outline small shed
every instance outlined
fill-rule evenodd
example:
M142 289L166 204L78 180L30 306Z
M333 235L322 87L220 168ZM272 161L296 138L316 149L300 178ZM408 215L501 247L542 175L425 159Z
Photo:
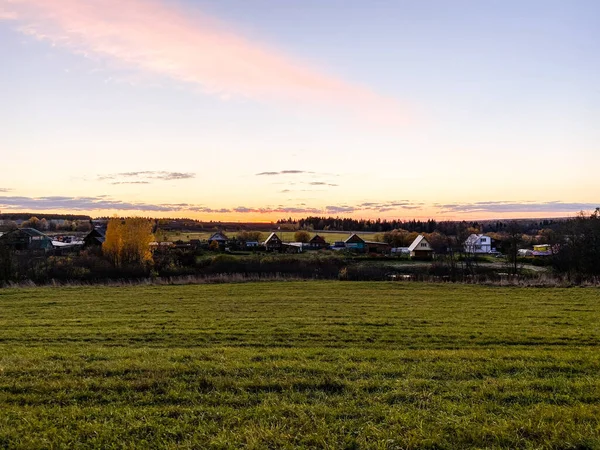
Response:
M368 241L364 241L367 246L369 252L374 253L380 253L385 254L390 253L391 249L391 245L387 243L383 242Z

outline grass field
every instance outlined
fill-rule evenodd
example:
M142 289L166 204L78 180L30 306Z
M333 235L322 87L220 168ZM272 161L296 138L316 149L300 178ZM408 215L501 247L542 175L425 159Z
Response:
M539 289L388 283L291 282L182 286L59 288L0 290L0 448L380 448L517 448L600 449L600 291L596 289Z
M169 241L174 242L179 240L188 242L187 241L195 239L202 240L207 240L214 232L212 231L208 232L171 232L167 233ZM328 243L332 244L337 241L343 241L349 237L353 232L334 232L320 231L318 232L310 232L310 236L313 237L316 233L324 237ZM293 242L295 231L277 231L277 235L285 242ZM369 232L363 233L358 232L358 235L366 240L373 240L375 235L382 235L382 233L373 233ZM262 231L262 240L266 239L273 231ZM237 232L224 232L228 237L233 238L237 235Z

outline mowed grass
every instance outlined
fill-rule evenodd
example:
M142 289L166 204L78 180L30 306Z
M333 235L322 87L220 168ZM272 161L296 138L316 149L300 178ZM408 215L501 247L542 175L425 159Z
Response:
M377 448L381 449L428 448L600 448L600 292L596 289L537 289L390 283L286 282L189 286L57 288L0 290L0 448Z

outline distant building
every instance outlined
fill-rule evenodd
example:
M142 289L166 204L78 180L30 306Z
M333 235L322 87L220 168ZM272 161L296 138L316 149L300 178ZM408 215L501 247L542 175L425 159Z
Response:
M279 237L275 232L274 232L269 235L269 236L263 243L263 245L266 249L268 251L281 251L283 246L283 243Z
M329 245L323 237L317 234L310 240L308 244L310 249L316 250L321 249L325 249L329 247Z
M464 249L465 253L474 254L486 254L492 252L492 241L491 237L481 234L471 234L466 240L464 244Z
M106 230L103 228L95 228L84 237L84 248L97 247L101 247L105 241L106 237Z
M211 243L216 241L219 245L224 245L229 242L229 238L222 232L216 232L208 239L208 243L211 244Z
M359 252L366 252L368 249L366 242L361 238L357 234L353 233L344 241L345 247L347 249Z
M432 258L433 254L433 249L430 244L423 235L419 235L408 248L411 258L420 259L428 259Z
M4 245L16 251L35 252L48 252L53 250L54 248L52 241L50 237L32 228L22 228L6 233L0 237L0 244Z
M365 241L365 243L369 252L374 253L390 253L391 249L391 245L385 242Z

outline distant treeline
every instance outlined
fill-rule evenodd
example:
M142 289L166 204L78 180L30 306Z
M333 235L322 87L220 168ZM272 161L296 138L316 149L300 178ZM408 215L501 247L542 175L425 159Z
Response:
M386 232L398 229L421 233L432 233L436 231L449 235L453 235L457 227L478 229L482 233L501 232L508 228L516 220L470 221L438 221L431 219L425 221L417 220L383 220L379 219L371 220L333 217L309 217L298 220L288 219L279 220L277 224L295 224L300 229L340 231L373 232ZM523 219L517 221L525 234L530 230L538 230L544 228L553 228L563 221L563 219Z

